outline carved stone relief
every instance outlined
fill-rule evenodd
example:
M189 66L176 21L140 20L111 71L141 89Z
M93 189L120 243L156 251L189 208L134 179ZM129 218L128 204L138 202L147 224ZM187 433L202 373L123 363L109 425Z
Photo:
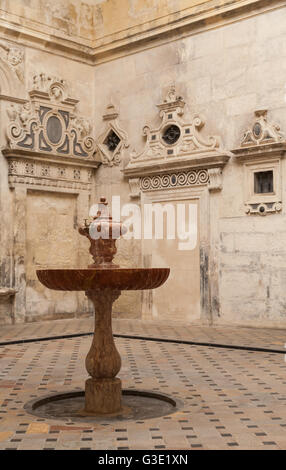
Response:
M18 47L8 43L6 41L0 40L0 59L6 63L17 78L22 84L24 81L24 50Z
M146 191L164 189L179 187L185 187L197 185L207 184L209 180L208 170L202 169L200 170L196 170L184 171L176 173L167 173L159 175L142 177L140 180L140 188L142 191Z
M34 77L33 88L29 93L31 99L22 105L13 104L6 110L10 121L7 132L8 144L11 149L19 149L61 156L79 157L86 159L94 160L95 144L94 140L89 134L91 127L89 122L76 114L75 107L77 101L67 97L66 83L64 81L54 77L48 77L44 73Z
M286 138L280 129L279 125L268 122L267 109L254 111L254 120L247 130L244 132L240 147L232 151L238 161L243 163L244 167L244 190L245 212L248 214L256 214L264 216L270 213L276 213L282 211L282 181L281 160L285 154L286 150Z
M106 123L106 127L104 131L97 140L97 149L103 165L111 167L114 165L118 165L121 163L124 149L128 148L129 146L127 133L120 127L117 119L119 114L118 112L112 104L107 106L105 114L103 115L103 119Z
M91 125L88 120L78 115L76 111L77 100L68 97L67 83L63 80L56 77L51 77L44 74L40 74L33 77L33 87L29 94L31 99L23 104L12 104L6 109L10 122L7 129L7 136L8 146L3 150L3 154L9 159L8 177L10 186L17 184L41 185L72 189L90 190L93 168L97 168L100 163L96 160L95 149L95 142L91 134Z
M141 153L131 152L130 161L124 170L124 174L129 177L147 177L143 181L147 181L150 175L159 175L150 179L150 188L154 189L157 184L162 188L202 183L199 176L204 172L203 184L210 184L209 190L218 190L222 188L222 174L221 169L229 159L231 154L222 148L220 138L215 136L203 137L202 131L204 124L204 119L196 113L188 123L183 120L185 103L182 97L177 95L175 87L173 84L169 89L163 103L157 105L162 121L158 127L144 126L143 133L146 137L146 144L144 149ZM212 169L209 176L207 169ZM174 173L169 173L170 169Z
M241 143L241 147L247 147L251 145L259 145L271 143L277 143L285 141L285 137L281 131L280 133L280 126L276 124L269 123L267 117L267 110L263 109L264 110L258 110L254 112L255 116L254 122L250 128L246 130L243 136Z

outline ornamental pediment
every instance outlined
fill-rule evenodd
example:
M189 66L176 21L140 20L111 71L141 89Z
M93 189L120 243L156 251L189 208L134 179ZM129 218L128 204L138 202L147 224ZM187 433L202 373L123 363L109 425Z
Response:
M115 165L120 165L121 161L122 161L124 149L129 147L128 137L127 133L120 127L117 117L118 118L119 114L113 104L109 104L106 109L103 119L105 123L105 128L97 140L97 151L100 158L104 166L108 166L111 167Z
M211 136L205 137L202 132L205 122L204 118L195 113L188 122L183 119L185 103L182 97L177 95L173 84L169 89L167 94L163 102L157 106L161 118L161 122L159 126L154 129L147 125L143 128L143 135L146 136L146 142L144 150L140 153L133 151L130 156L130 161L123 172L127 175L138 174L143 171L155 173L159 170L199 167L214 167L224 166L232 154L223 149L220 138L216 136Z
M7 141L9 149L15 149L32 153L42 154L59 158L63 157L72 159L95 160L95 142L91 134L91 125L89 121L77 114L76 107L78 100L68 97L67 82L56 77L51 77L44 74L34 76L32 89L29 93L31 99L23 104L13 104L6 110L10 121L7 130Z
M281 130L279 125L268 120L268 110L264 109L254 111L254 118L250 126L245 130L239 147L233 150L232 151L238 160L247 160L261 158L261 157L271 159L276 158L279 153L282 157L286 150L286 136Z

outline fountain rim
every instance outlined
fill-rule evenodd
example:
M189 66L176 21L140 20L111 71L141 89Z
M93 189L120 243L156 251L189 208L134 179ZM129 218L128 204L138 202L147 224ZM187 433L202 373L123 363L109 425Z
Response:
M63 271L61 272L70 271L84 272L97 271L104 271L108 272L117 271L130 271L134 272L153 271L160 271L165 272L169 271L170 273L170 268L158 267L160 268L152 267L151 268L147 267L128 268L117 266L105 267L95 266L97 267L77 268L79 267L71 268L45 268L37 269L36 272L45 272L58 271L56 272Z
M37 276L40 282L46 287L53 290L72 291L78 291L101 290L106 289L122 291L123 290L149 290L159 287L166 282L170 273L170 268L123 268L114 266L112 267L68 268L53 268L36 270Z

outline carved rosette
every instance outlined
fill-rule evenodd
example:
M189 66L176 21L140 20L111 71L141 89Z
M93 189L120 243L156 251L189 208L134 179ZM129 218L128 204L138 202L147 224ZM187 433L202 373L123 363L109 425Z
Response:
M103 165L111 167L115 165L119 165L122 160L124 149L128 148L129 146L128 138L127 134L120 126L117 119L119 114L115 108L112 104L107 106L105 114L103 116L103 120L107 123L104 132L98 137L97 142L97 149Z

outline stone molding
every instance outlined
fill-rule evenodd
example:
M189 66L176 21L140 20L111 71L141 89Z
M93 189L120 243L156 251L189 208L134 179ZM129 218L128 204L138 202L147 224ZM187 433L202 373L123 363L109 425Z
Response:
M208 170L204 169L198 170L193 170L175 173L169 173L152 176L147 176L140 178L140 190L144 192L145 191L149 191L182 187L194 186L203 185L207 184L209 180Z
M39 32L39 23L32 20L27 20L17 15L6 12L0 20L0 29L2 36L8 39L13 35L22 44L53 52L89 64L97 64L116 58L175 40L180 37L194 34L211 29L219 25L228 24L239 19L248 18L262 12L269 11L286 6L284 0L233 0L226 2L219 0L211 1L185 9L182 17L178 18L177 13L171 13L162 18L158 18L136 26L105 36L94 38L75 34L71 36L63 30L59 34L55 34L56 28L43 23ZM94 25L86 29L90 31L94 30ZM88 19L88 23L93 20Z
M115 165L120 165L123 155L124 149L129 148L128 135L120 126L117 119L119 114L113 104L109 104L106 109L103 119L106 123L105 130L101 134L96 141L98 154L104 166L108 166L111 167Z
M41 186L57 188L63 188L73 190L91 190L91 183L93 172L93 167L80 165L80 163L66 164L66 162L60 162L50 161L44 158L40 154L31 156L31 154L22 152L4 150L3 153L8 160L8 181L11 188L16 185L23 184L27 186Z
M12 297L17 293L17 290L13 288L1 287L0 288L0 301L1 303L6 301Z

